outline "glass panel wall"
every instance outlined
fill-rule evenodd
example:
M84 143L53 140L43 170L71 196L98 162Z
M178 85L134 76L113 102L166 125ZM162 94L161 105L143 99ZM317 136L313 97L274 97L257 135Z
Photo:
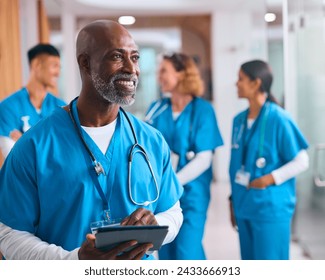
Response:
M313 259L325 259L325 187L321 187L325 175L324 162L325 124L325 95L324 91L325 85L325 35L324 2L321 0L287 0L288 18L286 29L287 58L288 63L286 80L287 84L285 96L286 103L290 108L299 126L308 140L310 144L308 151L310 158L310 166L309 170L298 177L297 198L298 196L297 212L294 221L294 228L295 234L299 239Z

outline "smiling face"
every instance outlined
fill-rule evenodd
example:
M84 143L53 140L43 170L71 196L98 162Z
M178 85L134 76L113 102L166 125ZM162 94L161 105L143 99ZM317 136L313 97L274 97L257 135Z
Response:
M115 27L105 31L101 38L96 43L97 48L94 51L91 56L90 63L90 74L92 83L98 94L105 100L111 103L122 105L130 105L134 103L138 81L138 77L140 73L138 59L139 61L139 54L138 49L129 33L121 26L117 25Z
M241 70L240 69L238 76L238 80L236 84L237 88L238 97L240 98L244 98L251 99L255 97L258 93L258 90L260 85L258 81L256 80L251 80L248 75L247 75Z
M180 72L177 72L172 63L172 62L166 59L163 59L160 64L158 72L158 79L160 87L163 92L172 92L176 89L179 82L180 76Z
M43 54L36 57L32 63L33 70L35 71L35 76L38 81L46 87L56 87L57 83L60 73L60 58L57 56Z

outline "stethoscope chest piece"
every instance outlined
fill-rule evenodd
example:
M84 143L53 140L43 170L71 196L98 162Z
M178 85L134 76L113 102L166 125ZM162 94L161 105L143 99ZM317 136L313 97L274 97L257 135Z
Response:
M190 151L186 153L186 157L188 161L189 159L189 161L193 159L195 156L195 152L194 151Z
M266 164L266 159L263 157L261 157L257 159L256 162L256 166L259 168L264 168Z

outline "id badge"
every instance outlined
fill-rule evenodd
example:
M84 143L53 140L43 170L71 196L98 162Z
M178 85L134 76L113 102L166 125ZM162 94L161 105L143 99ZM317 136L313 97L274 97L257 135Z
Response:
M175 172L177 171L177 168L179 160L179 155L171 151L171 160L172 166Z
M122 219L116 219L112 220L109 221L105 220L104 220L93 222L90 225L91 230L92 234L96 234L98 232L98 228L108 227L120 225Z
M243 170L245 169L241 169L237 171L235 178L235 182L240 185L246 187L250 186L249 185L250 179L250 173L245 171Z

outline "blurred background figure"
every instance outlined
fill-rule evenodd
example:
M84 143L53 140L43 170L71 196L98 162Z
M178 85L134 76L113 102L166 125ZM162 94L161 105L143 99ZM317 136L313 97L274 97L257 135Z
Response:
M259 60L254 60L242 64L239 73L237 84L238 97L247 99L249 103L249 108L238 114L234 119L233 124L230 175L232 190L232 194L230 198L230 207L233 227L238 227L241 255L241 259L258 260L272 259L281 260L289 259L289 249L291 230L291 224L296 202L295 176L308 168L308 155L306 151L308 144L306 140L295 123L286 111L279 106L270 92L273 78L270 67L266 62Z
M6 157L15 143L31 126L35 125L38 121L51 113L56 107L65 105L65 102L50 93L48 89L56 87L58 78L60 74L60 56L58 50L53 46L49 44L38 44L28 51L28 58L30 69L30 74L29 79L25 87L9 96L0 103L0 151L3 157Z
M153 103L148 110L145 120L154 127L161 131L170 147L172 164L180 182L184 187L184 193L180 201L184 217L184 221L180 231L174 242L163 247L159 252L159 259L207 259L202 245L207 211L210 199L210 186L212 179L212 162L214 150L223 144L214 110L210 103L199 97L203 95L203 83L198 69L193 59L185 54L175 53L169 56L164 55L159 68L159 84L163 93L169 93L171 97L165 97Z

